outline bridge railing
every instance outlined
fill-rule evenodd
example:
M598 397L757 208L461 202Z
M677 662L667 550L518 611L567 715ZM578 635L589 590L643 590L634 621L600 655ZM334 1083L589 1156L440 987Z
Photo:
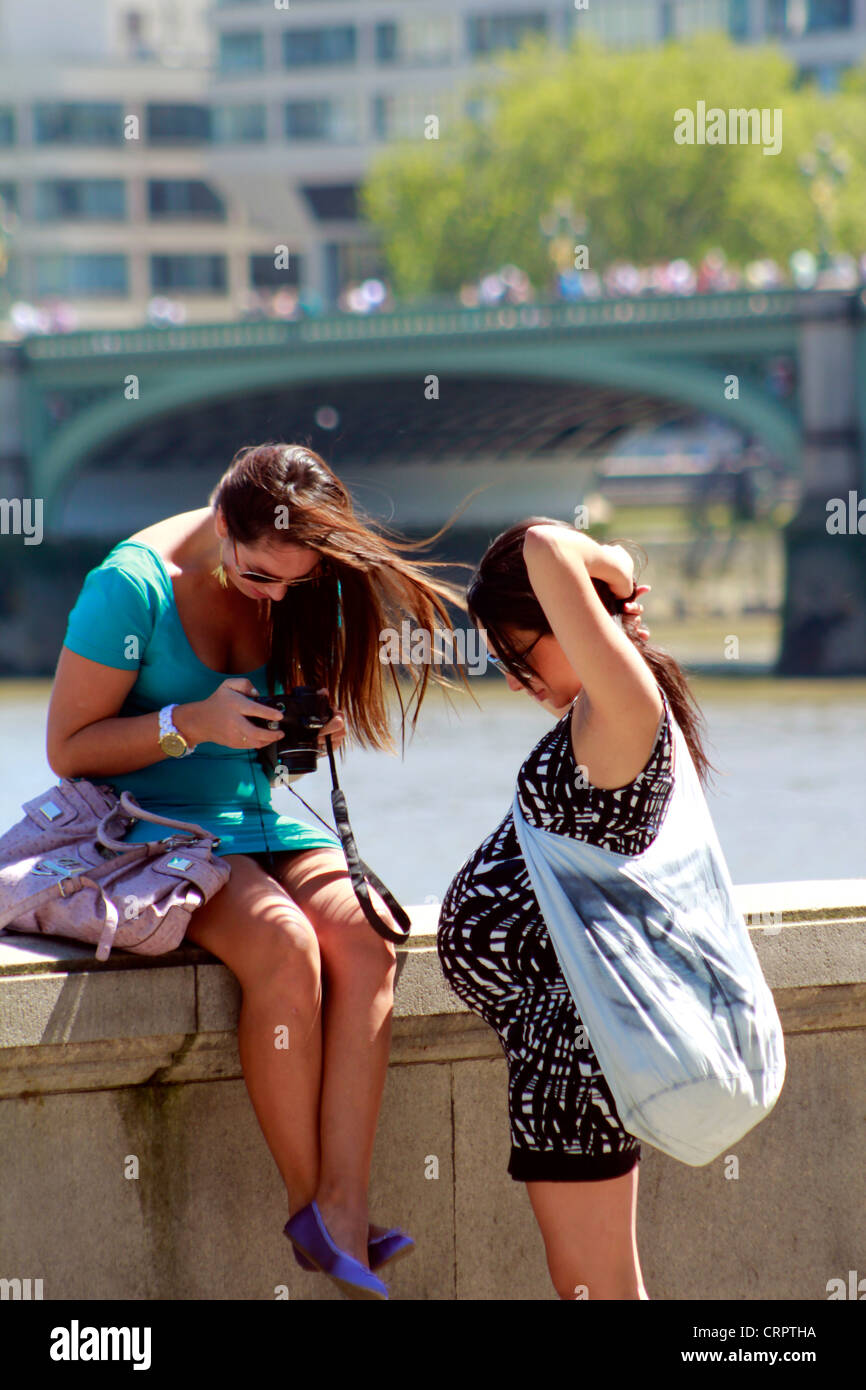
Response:
M791 320L813 314L817 308L844 301L861 310L866 307L859 291L774 290L766 292L744 291L688 296L613 298L579 302L560 302L474 307L417 304L365 316L340 313L283 321L269 319L167 327L95 330L25 338L21 346L26 358L34 362L65 360L130 353L199 352L209 350L265 349L296 343L356 343L430 335L474 335L578 328L609 330L757 320Z

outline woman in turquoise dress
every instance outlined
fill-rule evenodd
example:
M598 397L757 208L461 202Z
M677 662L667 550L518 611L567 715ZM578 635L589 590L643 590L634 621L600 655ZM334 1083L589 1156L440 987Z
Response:
M395 968L395 948L371 929L355 897L337 836L275 812L257 753L282 735L250 719L279 717L267 698L302 684L326 691L334 714L318 738L391 748L384 671L400 692L395 669L380 662L379 633L408 619L415 628L451 627L445 602L463 603L456 589L434 577L435 564L410 558L419 543L402 542L356 517L347 490L317 454L298 445L266 444L239 451L203 508L167 518L123 541L88 575L69 617L48 711L47 754L54 773L130 791L144 809L198 824L221 838L216 851L231 863L231 879L190 921L187 937L223 960L240 981L239 1051L250 1100L287 1189L289 1220L285 1227L301 1266L324 1271L351 1297L386 1298L387 1286L372 1271L413 1246L407 1234L369 1224L367 1198L371 1161L389 1054ZM414 670L414 725L431 673L425 666ZM157 828L140 820L125 835L129 842L156 838ZM274 1047L275 1030L289 1024L289 1048ZM378 913L394 925L380 896L373 894Z

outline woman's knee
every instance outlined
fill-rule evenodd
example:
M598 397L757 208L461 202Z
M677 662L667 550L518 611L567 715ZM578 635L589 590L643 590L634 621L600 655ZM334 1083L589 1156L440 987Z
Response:
M306 986L311 983L318 987L321 974L321 959L318 940L314 928L301 911L289 900L276 899L263 904L248 922L244 970L245 979L259 983L272 983L275 988L284 988L287 983Z
M330 978L348 977L353 980L363 980L384 985L392 984L396 973L396 949L394 944L381 937L371 926L358 908L356 914L336 920L313 918L313 925L316 932L323 968Z
M297 903L315 930L323 963L329 973L360 973L371 977L394 975L396 968L395 945L379 935L367 920L356 896L341 855L323 847L294 857L281 866L280 880L290 898ZM397 926L377 890L370 888L370 896L374 908L385 924L397 932Z
M271 981L281 984L287 977L305 983L312 981L318 986L321 968L318 940L313 926L295 902L247 856L232 856L232 876L223 889L191 918L188 936L224 961L243 985Z

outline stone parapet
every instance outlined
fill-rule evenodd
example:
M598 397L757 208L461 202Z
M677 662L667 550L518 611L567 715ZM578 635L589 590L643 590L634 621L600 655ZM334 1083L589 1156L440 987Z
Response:
M299 1271L282 1236L286 1195L246 1093L236 1043L240 988L228 969L194 944L154 959L116 952L103 964L76 942L6 933L0 943L0 1278L42 1279L45 1299L272 1299L283 1285L291 1299L340 1297L326 1280ZM789 1075L771 1115L724 1155L697 1170L643 1145L637 1240L651 1298L826 1299L829 1279L847 1278L866 1242L866 879L739 886L736 893L785 1030ZM439 967L435 941L437 907L410 908L414 930L399 955L391 1059L373 1163L371 1218L410 1229L419 1248L393 1269L392 1297L411 1299L554 1299L524 1186L509 1180L505 1064L497 1036L450 992ZM130 1156L138 1158L138 1178L124 1176Z

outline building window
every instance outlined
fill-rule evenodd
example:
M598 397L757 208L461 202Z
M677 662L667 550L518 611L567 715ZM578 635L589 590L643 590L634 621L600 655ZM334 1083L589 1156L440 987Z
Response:
M400 22L384 22L376 25L375 34L376 59L381 63L396 63L419 66L429 66L446 64L452 61L457 45L457 22L454 16L427 16L406 18Z
M0 210L0 216L4 209L17 214L18 208L18 193L17 184L10 182L0 182L0 202L3 206Z
M9 146L15 144L16 134L16 121L14 107L0 107L0 146Z
M852 28L853 18L851 0L811 0L808 6L807 27L808 32L816 32L828 30Z
M313 185L303 186L302 190L316 219L321 221L334 220L357 220L358 216L357 184L340 184L338 185Z
M247 104L215 106L211 111L211 134L214 141L220 143L243 143L261 141L266 139L266 114L264 105Z
M176 254L172 255L154 255L150 257L151 288L154 293L177 291L192 293L225 292L227 284L226 256L218 254Z
M148 181L148 206L150 219L167 219L225 220L226 212L222 199L210 185L202 181L193 179L165 179Z
M210 141L210 112L208 107L193 103L175 104L152 103L146 109L147 141L152 144L185 144L204 143Z
M379 140L387 140L389 131L389 98L383 95L373 95L371 103L371 128L373 137Z
M262 70L264 66L264 51L263 34L259 32L225 32L220 35L219 56L219 70L224 73L233 73Z
M289 287L297 287L301 282L301 267L302 257L293 253L289 253L289 265L284 268L277 268L273 253L266 254L251 254L249 258L249 282L251 287L257 289L277 289Z
M373 95L371 105L371 125L374 138L384 141L403 139L408 140L420 138L423 134L426 119L431 111L436 111L443 122L455 120L465 112L455 91L441 92L435 96L421 86L414 86L384 95Z
M110 145L123 143L123 126L124 108L118 103L37 103L34 108L34 138L36 143L45 144L53 143L75 145Z
M509 14L467 17L467 46L470 54L476 55L489 53L498 49L519 47L526 35L532 33L545 34L547 30L547 16L543 13Z
M771 35L781 36L787 34L787 0L765 0L765 22L766 32Z
M665 40L676 36L676 22L675 5L669 0L665 0L660 4L659 19L660 39Z
M329 135L332 113L332 103L326 99L312 99L305 101L288 102L285 108L285 127L287 137L291 139L326 139Z
M339 245L337 269L338 277L340 285L356 284L370 278L387 279L388 268L381 249L378 245L352 242Z
M127 51L132 58L139 60L153 59L158 55L147 41L145 31L147 18L143 12L135 10L129 10L122 16L123 28Z
M380 62L393 62L397 60L398 42L398 27L395 21L376 24L375 36L376 59Z
M352 143L358 139L359 115L357 101L353 96L343 100L332 100L324 98L312 98L308 100L288 102L285 107L285 131L289 140L323 140L335 143Z
M285 66L294 67L346 63L354 62L356 58L356 28L352 24L325 28L289 30L283 34L283 57Z
M748 0L729 0L728 23L728 31L734 39L744 39L748 37L749 29Z
M124 181L114 179L93 179L89 180L54 180L38 182L35 189L35 220L40 221L53 221L67 219L119 221L126 217L126 198Z
M118 254L70 254L34 257L35 267L36 293L40 296L95 296L116 297L128 294L126 257Z

